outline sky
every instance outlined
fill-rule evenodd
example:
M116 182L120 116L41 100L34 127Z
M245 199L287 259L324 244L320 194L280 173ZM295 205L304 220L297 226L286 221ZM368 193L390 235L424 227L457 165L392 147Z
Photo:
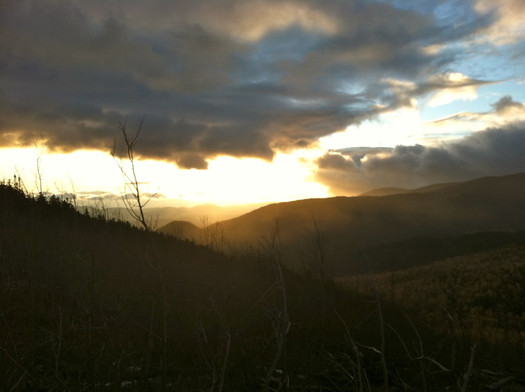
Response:
M128 167L124 156L113 158L110 150L122 151L122 124L131 136L142 126L135 152L137 173L143 191L166 203L192 204L213 203L221 205L280 201L341 195L350 196L383 187L413 188L430 184L525 171L525 0L321 0L61 0L0 0L0 179L21 175L28 190L38 190L38 178L49 193L74 192L83 197L114 197L127 191L118 164Z

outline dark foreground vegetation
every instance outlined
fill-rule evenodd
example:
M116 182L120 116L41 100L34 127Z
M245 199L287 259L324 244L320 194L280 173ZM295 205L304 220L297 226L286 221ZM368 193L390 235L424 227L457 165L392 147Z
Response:
M60 198L30 197L14 184L0 184L0 391L174 390L179 391L444 391L523 390L524 317L523 300L523 247L518 243L493 259L486 253L472 267L466 259L446 261L433 272L438 284L430 284L424 270L406 270L384 275L354 276L339 286L323 275L299 276L284 268L278 226L261 247L248 255L225 256L189 242L135 228L128 224L82 214ZM483 308L497 309L490 316L501 321L488 320ZM364 280L375 283L365 288ZM486 266L489 276L480 273ZM450 320L450 329L441 328Z

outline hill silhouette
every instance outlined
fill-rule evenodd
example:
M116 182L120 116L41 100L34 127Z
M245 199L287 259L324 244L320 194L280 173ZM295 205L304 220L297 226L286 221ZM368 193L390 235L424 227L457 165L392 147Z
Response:
M409 189L401 188L390 187L388 188L379 188L368 191L359 195L359 196L363 197L364 196L385 196L410 192L410 190Z
M482 371L471 377L467 371L471 344L477 341L476 369L490 369L490 382L508 376L509 363L516 364L524 349L500 339L497 348L493 346L482 321L499 306L490 298L476 302L476 312L469 312L469 334L434 329L429 317L436 317L436 308L407 320L405 310L390 301L380 284L375 294L350 287L340 287L326 277L301 277L283 266L284 251L278 241L268 242L258 252L227 256L191 242L136 228L127 223L82 214L58 197L30 196L15 186L0 183L0 380L0 390L173 390L179 391L202 390L337 390L380 391L387 381L392 390L410 387L416 390L443 391L468 378L473 388L482 388L489 383ZM513 333L522 325L511 298L506 300L505 314L513 317L511 326L489 323L501 333ZM437 260L446 289L460 290L455 280L449 280L457 271ZM489 253L476 272L480 275L494 259ZM507 244L507 240L488 234L496 247ZM510 257L512 268L522 268ZM507 271L507 266L486 271ZM501 284L496 282L489 287L499 290ZM413 280L407 279L407 288L413 287ZM454 303L446 310L455 314ZM502 284L510 283L506 273Z
M202 225L203 221L214 222L233 218L251 211L264 205L265 203L246 204L242 205L224 206L218 206L211 204L203 204L190 207L175 207L171 206L157 207L152 204L144 208L146 220L158 227L162 227L174 221L185 221L194 225ZM124 220L136 225L134 219L128 213L125 207L104 207L104 211L98 211L106 216L110 219ZM101 208L95 203L91 202L89 208L94 214Z
M174 237L179 239L186 240L193 240L199 237L202 233L200 228L189 222L185 221L173 221L163 227L162 231L168 233Z
M387 188L382 188L374 189L370 191L357 195L362 197L367 196L389 196L398 194L413 193L423 193L437 191L448 187L453 185L457 185L459 183L437 183L413 189L397 188L393 187Z
M269 205L233 219L219 222L225 240L233 249L254 246L269 240L278 222L280 240L290 257L293 268L302 268L322 240L324 256L329 257L334 272L344 270L346 264L352 263L352 256L357 251L380 245L416 237L449 237L484 231L520 230L525 228L525 173L496 177L486 177L467 182L431 185L405 193L383 196L336 197L324 199L310 199Z
M374 306L357 303L357 297L326 283L302 278L281 267L277 249L270 249L264 254L231 258L193 243L136 228L127 223L92 217L78 212L72 206L56 197L28 196L18 188L2 183L0 189L0 311L2 323L0 331L0 390L218 390L263 390L284 383L299 385L306 383L318 389L336 382L344 385L352 381L334 368L332 355L345 355L345 325L353 324ZM381 385L381 377L373 375L379 367L378 358L372 357L367 365L370 385ZM377 345L377 339L365 331L359 338Z

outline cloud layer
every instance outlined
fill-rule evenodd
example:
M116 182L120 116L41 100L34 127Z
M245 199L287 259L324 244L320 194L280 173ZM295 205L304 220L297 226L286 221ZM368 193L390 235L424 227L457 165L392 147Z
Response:
M379 1L345 0L312 1L272 0L171 1L167 0L137 1L76 0L65 2L34 0L7 1L0 2L0 146L30 145L39 139L58 152L79 149L109 149L118 135L118 122L127 116L130 132L142 117L145 121L139 152L146 157L174 162L183 168L207 168L206 159L221 155L272 159L276 151L307 147L316 144L319 139L388 110L413 105L413 99L433 93L443 102L454 92L468 95L493 79L473 78L450 70L452 63L463 56L461 42L477 42L484 46L492 35L501 41L501 25L512 19L511 4L493 9L485 2L452 2L448 4L409 2L403 8Z
M435 183L466 180L489 175L501 175L525 171L525 156L523 149L525 145L525 122L520 122L501 128L493 128L478 132L458 141L446 143L438 147L426 147L421 145L407 146L398 146L392 149L357 149L351 149L328 153L319 160L319 169L317 173L317 180L327 185L334 194L352 195L362 193L376 188L397 187L411 189Z

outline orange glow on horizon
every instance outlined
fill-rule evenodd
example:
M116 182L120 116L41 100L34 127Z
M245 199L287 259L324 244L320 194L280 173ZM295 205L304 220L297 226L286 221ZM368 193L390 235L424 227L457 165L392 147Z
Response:
M277 153L272 162L254 158L237 158L222 156L209 160L208 170L181 170L176 165L165 162L152 160L136 160L137 177L142 184L142 191L148 193L157 193L180 203L184 201L193 204L213 203L223 205L286 201L306 198L330 196L326 187L313 181L312 178L315 168L312 162L320 153L305 150L288 154ZM53 193L69 192L88 193L102 191L118 195L125 191L124 181L115 161L107 152L82 150L66 154L49 153L35 148L12 148L0 150L0 178L7 179L16 174L21 176L28 191L36 192L37 160L39 156L44 190Z

